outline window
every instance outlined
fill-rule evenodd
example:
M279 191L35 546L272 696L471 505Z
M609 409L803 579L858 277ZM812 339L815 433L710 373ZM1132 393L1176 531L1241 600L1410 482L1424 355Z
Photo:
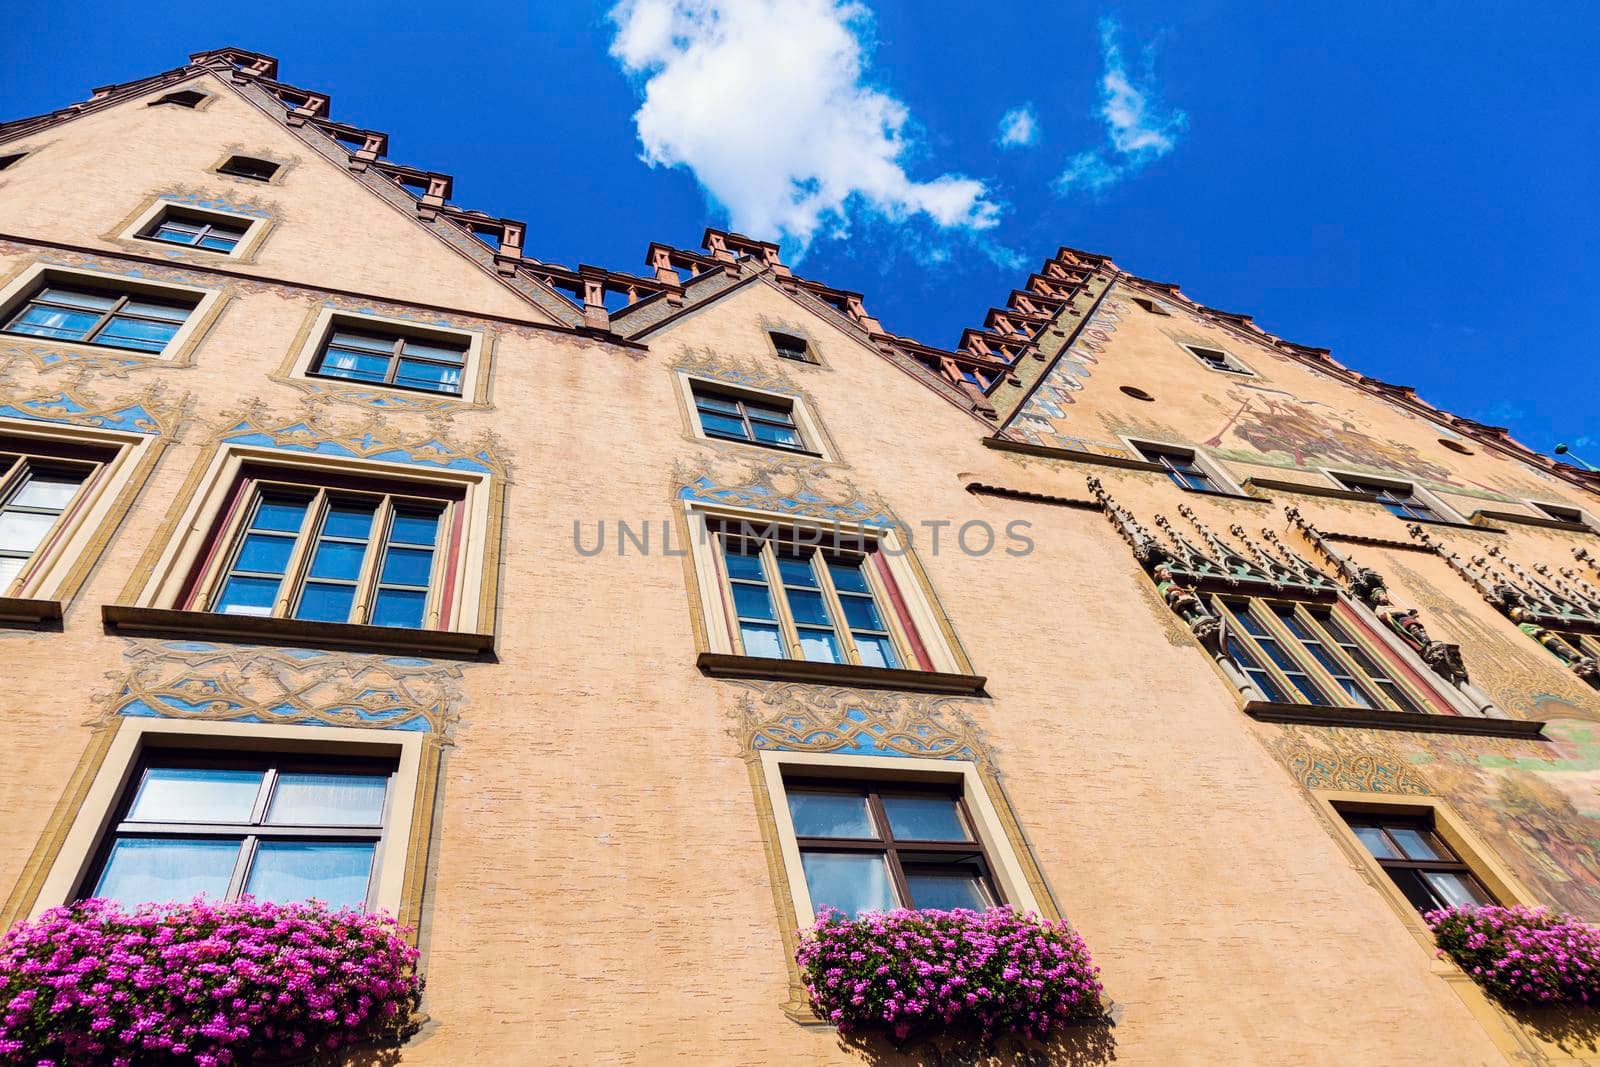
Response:
M852 917L867 911L914 908L983 910L999 902L989 864L958 786L918 785L900 782L858 783L833 779L785 779L787 806L813 911L829 905Z
M1370 481L1342 475L1335 475L1338 481L1351 491L1367 493L1377 497L1379 502L1393 514L1404 519L1428 521L1444 521L1438 510L1418 496L1414 486L1407 484Z
M1579 633L1574 631L1565 631L1557 630L1557 635L1575 650L1587 657L1600 661L1600 635Z
M1357 636L1365 629L1343 605L1328 605L1247 598L1214 598L1214 605L1225 626L1225 648L1234 665L1243 672L1267 700L1275 703L1358 708L1425 714L1424 702L1399 680L1399 670L1386 664L1388 658L1375 641Z
M469 343L465 340L432 338L424 340L414 336L372 332L336 327L314 361L310 371L313 375L461 396Z
M206 574L204 562L190 593L194 608L225 614L419 629L434 627L444 613L443 594L449 561L445 537L453 501L421 494L429 491L353 480L332 486L296 481L287 472L252 470L239 483L232 504L234 514L213 541L212 574Z
M218 173L265 182L270 182L280 169L280 164L267 160L241 155L235 155L229 157L218 169Z
M0 438L0 596L4 594L56 528L96 468L93 463L69 462L48 454L38 454L34 447L19 440Z
M1583 525L1588 525L1585 514L1580 508L1530 501L1529 503L1546 517L1559 521Z
M117 810L116 820L79 895L111 898L126 905L187 900L197 895L228 901L248 893L259 899L286 902L317 898L334 907L366 907L372 899L375 863L383 839L390 780L396 770L393 761L282 756L247 756L207 752L152 753L140 764Z
M0 155L0 171L7 169L22 159L28 153L22 152Z
M895 669L905 664L877 587L884 581L870 562L876 553L803 545L793 535L757 537L746 524L722 523L712 527L720 549L728 595L732 603L732 623L744 655L778 659L797 659Z
M809 343L803 338L776 331L769 331L769 336L777 354L782 358L800 362L815 362L810 352Z
M1495 900L1467 864L1460 860L1436 832L1431 818L1425 815L1375 815L1341 812L1352 831L1417 910L1424 912L1461 905L1494 904Z
M232 217L168 207L137 234L143 239L225 253L233 252L250 228L250 222Z
M5 324L4 332L148 352L161 352L185 323L196 304L149 297L136 293L46 283L36 288Z
M756 398L714 389L697 381L690 384L700 428L709 437L746 442L777 448L806 450L805 443L796 424L793 402L777 396L766 395Z
M1143 458L1150 462L1159 463L1173 482L1181 487L1198 492L1219 493L1227 492L1201 463L1193 450L1134 442L1134 446Z
M1134 303L1149 313L1162 316L1170 316L1170 312L1152 299L1140 297L1133 297Z
M168 93L151 102L148 106L174 105L185 108L192 109L207 98L207 94L192 90L182 90Z
M1249 375L1254 373L1227 353L1218 349L1186 344L1185 348L1204 364L1214 370L1230 373Z

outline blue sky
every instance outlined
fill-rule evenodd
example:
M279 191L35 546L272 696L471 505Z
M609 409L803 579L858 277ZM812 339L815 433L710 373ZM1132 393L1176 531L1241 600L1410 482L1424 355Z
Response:
M285 80L331 92L335 118L390 131L394 159L455 174L457 203L529 222L529 255L641 271L649 240L694 247L707 222L779 235L801 273L861 292L888 329L947 347L1061 243L1092 250L1301 343L1330 347L1338 359L1463 415L1506 426L1537 449L1565 440L1600 464L1600 365L1590 325L1599 279L1599 65L1592 60L1600 8L1500 4L1254 5L1203 0L1182 4L945 3L940 0L631 0L627 3L476 4L469 23L443 8L355 2L317 6L312 22L279 5L208 5L202 20L188 3L91 3L18 7L0 44L0 117L21 117L85 98L90 87L175 67L191 51L230 43L279 55Z

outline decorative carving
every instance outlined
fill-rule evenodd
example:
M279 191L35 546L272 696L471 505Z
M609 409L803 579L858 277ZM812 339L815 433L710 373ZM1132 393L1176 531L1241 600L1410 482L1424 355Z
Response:
M463 698L463 664L414 658L216 644L188 641L130 641L125 656L134 663L130 672L107 674L114 688L101 698L108 716L143 716L212 721L228 721L392 729L449 735L458 719Z
M1543 646L1577 676L1593 686L1600 687L1600 662L1572 645L1549 627L1600 634L1600 602L1588 600L1586 594L1578 593L1575 587L1549 574L1549 568L1539 567L1544 579L1535 578L1494 545L1483 555L1464 559L1430 536L1420 525L1412 523L1407 528L1412 537L1432 550L1479 592L1484 599L1517 625L1518 629Z
M1033 393L1006 426L1006 430L1018 438L1033 444L1121 457L1130 456L1126 447L1116 443L1103 443L1064 433L1067 407L1075 403L1074 394L1084 388L1084 381L1092 375L1091 366L1096 365L1127 310L1127 306L1107 298L1088 318L1070 346L1059 353Z
M897 756L962 760L985 766L990 760L973 718L957 698L848 689L804 684L739 680L729 683L747 690L739 696L737 734L743 751L752 754L770 750L867 756Z
M349 428L332 424L328 413L309 401L302 403L300 413L284 422L284 416L270 412L262 401L255 399L224 415L218 439L222 442L349 458L366 459L502 475L510 473L502 443L494 433L485 430L464 444L457 444L431 425L419 432L400 432L393 418L373 410Z
M793 396L802 396L802 389L775 358L758 361L741 360L717 353L709 348L685 349L671 365L671 369L730 384Z
M882 527L898 526L898 520L885 502L862 491L835 472L803 458L772 457L759 460L751 458L729 466L727 473L694 469L680 463L674 471L675 496L681 500L775 512L820 522Z
M1433 795L1434 791L1415 769L1411 759L1392 742L1374 731L1364 732L1310 729L1295 725L1285 725L1278 729L1258 734L1264 746L1302 788L1340 790L1407 795Z
M165 383L157 382L136 393L102 402L86 386L74 385L36 396L23 398L11 396L0 390L0 417L57 423L161 436L175 436L185 419L192 397L188 392L169 393ZM10 366L11 360L4 360L0 365L0 371Z
M1383 576L1375 570L1362 566L1336 549L1320 531L1293 506L1285 507L1285 515L1293 526L1297 527L1320 555L1335 568L1351 594L1366 604L1387 627L1415 650L1432 670L1453 684L1468 683L1469 678L1458 646L1433 639L1426 630L1416 610L1403 608L1392 603ZM1263 531L1265 537L1276 544L1278 538L1269 531Z

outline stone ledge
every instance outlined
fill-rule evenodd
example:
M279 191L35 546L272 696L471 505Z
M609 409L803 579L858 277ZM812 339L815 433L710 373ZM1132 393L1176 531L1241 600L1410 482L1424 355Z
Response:
M984 695L985 676L917 670L896 669L706 652L701 652L695 663L706 676L718 678L755 678L870 689L887 689L975 696Z
M230 615L219 613L110 604L102 606L102 616L107 630L129 635L174 636L317 648L337 648L396 655L457 658L492 659L495 639L493 634L377 626Z
M33 626L52 622L62 619L63 605L60 601L9 597L0 597L0 624L12 623Z
M1113 456L1078 450L1039 445L993 437L981 438L983 446L996 450L1083 463L1165 473L1166 468L1160 464L1126 457Z
M1243 708L1246 713L1257 721L1328 726L1341 726L1542 740L1545 723L1540 721L1486 718L1453 715L1398 712L1381 709L1286 704L1263 701L1248 701Z

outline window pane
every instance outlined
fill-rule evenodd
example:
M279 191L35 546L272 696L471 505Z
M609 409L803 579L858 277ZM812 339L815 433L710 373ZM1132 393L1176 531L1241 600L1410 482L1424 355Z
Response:
M298 533L308 504L305 500L284 498L274 496L263 499L251 524L253 529Z
M295 618L307 621L348 622L355 595L355 587L350 585L335 585L317 582L307 582L295 613Z
M25 561L18 558L0 556L0 592L3 592L21 571Z
M837 589L841 592L871 593L860 561L850 561L830 560L828 564L831 576Z
M787 793L788 805L796 835L803 837L828 837L874 839L879 837L871 818L865 794L792 789Z
M867 666L896 669L899 665L891 638L883 635L871 635L855 634L853 640L862 664Z
M57 288L47 288L36 299L100 311L108 310L116 303L117 297L107 294Z
M1454 872L1426 872L1424 876L1432 887L1436 894L1451 906L1489 904L1489 900L1470 879Z
M94 339L100 343L153 351L158 351L175 335L177 327L170 323L125 319L116 316Z
M826 606L819 591L801 590L790 589L788 593L788 600L791 611L797 624L802 626L806 625L829 626L830 622Z
M700 417L703 430L709 435L727 436L742 439L747 439L744 424L739 419L726 416L706 413L702 412Z
M324 521L323 536L357 539L366 539L370 534L376 503L366 503L346 502L342 501L331 505Z
M285 772L279 775L265 821L269 824L307 826L335 825L376 826L381 824L388 776L373 774L343 773Z
M761 581L765 580L760 557L755 551L745 552L740 550L734 542L728 542L725 549L725 558L730 577Z
M425 587L429 585L434 553L431 549L391 547L387 550L380 580L385 584L411 585Z
M841 602L847 622L853 629L878 630L886 630L874 602L869 596L841 596Z
M799 637L802 654L806 660L816 662L844 662L837 638L832 630L800 630Z
M778 628L773 626L745 623L740 623L740 632L745 654L750 656L766 658L786 658Z
M455 364L463 364L465 357L465 350L423 343L408 339L404 343L404 355Z
M802 863L813 908L819 910L824 906L836 908L851 918L865 911L893 909L896 905L889 878L885 860L883 856L834 853L804 853Z
M318 369L321 374L371 381L383 381L387 373L389 361L386 357L334 349L328 349L320 363Z
M217 612L236 615L266 617L271 616L281 580L273 578L231 577L227 581L214 609Z
M271 534L249 533L245 539L234 567L238 571L281 575L286 569L295 544L295 538Z
M460 393L461 367L419 362L407 359L401 359L396 376L396 383L409 386L443 392Z
M1450 857L1441 854L1431 840L1431 835L1414 828L1390 826L1388 829L1390 834L1404 851L1409 858L1425 860L1446 859Z
M413 628L419 628L423 625L427 600L427 593L420 591L381 589L377 595L371 621L371 625Z
M768 589L764 586L737 583L732 586L736 613L740 618L775 619L773 604Z
M439 512L421 512L397 511L393 520L389 541L420 545L432 545L436 543L439 521Z
M125 315L159 319L169 323L182 323L187 317L190 309L182 306L139 300L130 300L118 313L118 319Z
M393 352L394 338L373 337L360 334L341 331L334 333L330 345L381 354L388 356Z
M719 412L738 416L739 408L736 402L717 396L695 392L696 406L703 412Z
M761 422L752 422L752 428L755 439L764 443L777 444L793 447L799 447L801 443L799 436L792 428Z
M263 775L261 770L247 769L177 767L151 767L146 772L127 819L148 822L204 822L249 823Z
M244 890L262 901L291 902L315 898L335 907L364 907L375 847L371 842L292 842L264 840L260 843Z
M790 556L779 556L779 569L783 584L794 587L818 588L818 581L809 559Z
M8 511L0 514L0 549L31 553L42 541L56 521L56 516Z
M240 846L238 840L123 838L115 842L93 894L129 905L151 902L185 901L202 894L218 901L226 896Z
M1398 853L1385 837L1379 828L1367 826L1351 827L1363 844L1372 855L1378 858L1400 858Z
M359 575L367 546L363 543L332 541L319 541L310 570L311 577L339 579L354 581Z
M961 820L956 798L948 796L903 796L883 795L882 800L894 837L901 840L952 841L967 841L971 839Z
M238 241L234 238L213 234L202 238L199 243L200 247L218 251L229 251L233 249Z
M1387 872L1392 880L1402 891L1413 906L1424 912L1437 909L1440 905L1418 871L1401 868L1388 868Z
M65 509L72 499L83 480L83 476L56 472L32 473L22 488L13 497L10 503L16 506L46 509L59 511Z
M914 873L913 869L906 869L906 879L911 897L911 906L920 909L936 909L947 910L961 908L980 911L988 908L989 903L977 873L941 872Z
M788 409L775 407L769 405L747 401L745 407L747 414L753 419L792 425L792 417Z
M26 309L14 320L9 329L16 332L65 339L81 338L99 319L94 313L71 311L55 308L33 306Z

